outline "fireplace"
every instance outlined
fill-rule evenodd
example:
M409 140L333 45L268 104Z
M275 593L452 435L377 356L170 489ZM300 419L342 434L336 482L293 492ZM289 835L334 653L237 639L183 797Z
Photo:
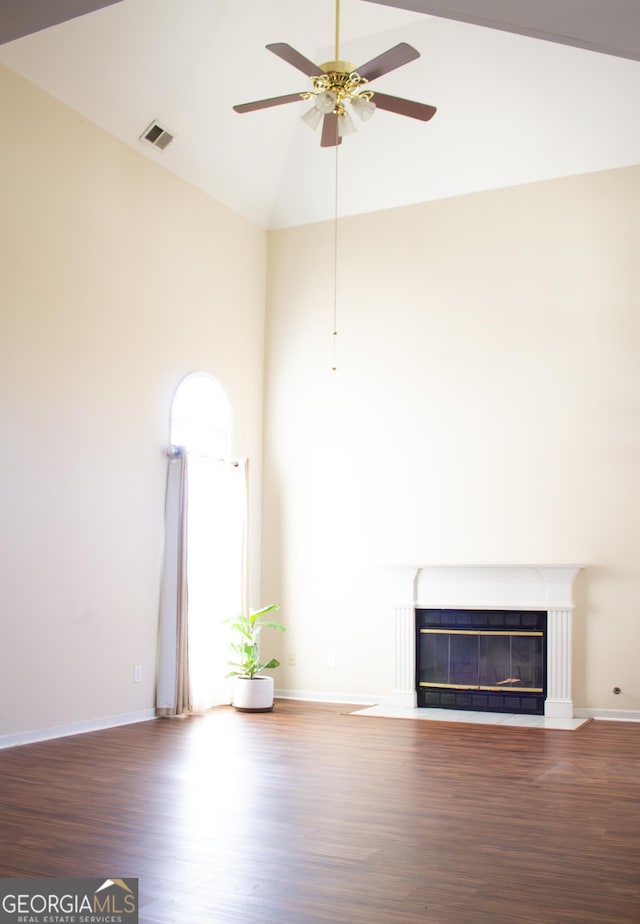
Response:
M440 609L416 609L416 685L418 706L452 709L543 715L546 689L546 629L547 615L545 611Z
M553 718L572 718L572 647L573 581L584 564L478 565L396 566L386 569L392 581L394 630L393 657L394 689L388 705L411 708L434 705L438 692L440 708L477 709L509 713L521 711ZM472 620L469 626L453 625L459 636L454 642L454 659L447 661L447 679L438 680L422 673L422 636L432 636L431 641L424 642L426 658L433 660L437 647L451 649L451 620L458 623L466 619ZM468 686L471 690L449 688L451 670L458 671L463 661L472 659L456 655L456 645L468 652L475 649L477 659L473 666L466 664L467 677L475 671L468 683L456 683L457 687ZM422 629L442 629L446 632L419 632L418 613L439 611L440 625L423 624ZM483 674L486 648L499 645L498 662L492 675ZM525 644L531 649L527 655L517 638L539 639ZM491 705L483 706L481 696L490 696ZM528 705L521 699L527 686ZM447 705L448 697L458 698L455 704ZM476 687L505 687L505 691ZM519 625L510 625L518 613ZM543 634L517 636L517 632ZM433 702L426 703L425 696L433 696ZM447 640L434 641L440 634ZM462 629L470 634L462 638Z

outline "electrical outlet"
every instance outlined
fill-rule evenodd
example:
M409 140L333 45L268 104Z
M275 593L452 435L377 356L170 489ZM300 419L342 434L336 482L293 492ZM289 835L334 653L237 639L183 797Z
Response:
M288 657L288 666L291 667L295 667L296 665L296 658L295 654L289 654Z
M142 680L142 666L137 664L134 668L134 675L133 679L134 683L140 683Z

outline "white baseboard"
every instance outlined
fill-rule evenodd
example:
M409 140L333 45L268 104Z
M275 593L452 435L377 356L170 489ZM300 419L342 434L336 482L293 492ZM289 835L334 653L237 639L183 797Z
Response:
M0 736L0 749L38 742L131 724L149 720L155 718L155 709L147 709L134 713L111 716L65 725L53 726L42 729L37 729Z
M366 705L385 704L387 697L371 694L362 694L300 690L281 690L275 689L275 698L313 702L328 703L342 703L352 705Z
M597 720L619 721L630 722L640 722L640 710L624 710L591 708L577 708L573 711L576 717L591 718Z

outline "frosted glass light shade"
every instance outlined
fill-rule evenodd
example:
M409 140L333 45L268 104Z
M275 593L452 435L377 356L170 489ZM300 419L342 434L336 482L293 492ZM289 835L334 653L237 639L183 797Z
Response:
M334 93L330 91L326 91L317 95L315 101L315 106L318 111L324 114L332 112L336 104L336 97Z
M323 113L314 106L301 116L301 121L313 130L317 129L318 126L323 117Z
M343 114L338 116L338 133L339 137L343 137L347 135L355 133L357 130L355 124L348 113Z
M362 121L367 122L373 115L376 108L375 103L369 100L357 96L352 99L351 104L353 109Z

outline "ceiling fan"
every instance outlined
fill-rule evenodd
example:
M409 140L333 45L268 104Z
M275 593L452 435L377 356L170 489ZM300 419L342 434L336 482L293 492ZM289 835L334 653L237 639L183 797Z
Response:
M427 122L437 112L433 106L373 91L366 87L370 82L419 57L419 52L407 43L401 43L358 67L347 61L339 60L339 22L340 0L336 0L335 60L317 65L286 43L267 44L267 49L311 78L314 89L232 106L235 112L243 113L276 106L304 99L313 101L312 107L302 117L302 121L314 130L322 120L321 147L333 147L341 143L343 136L357 131L347 109L346 102L363 121L370 119L377 108Z

